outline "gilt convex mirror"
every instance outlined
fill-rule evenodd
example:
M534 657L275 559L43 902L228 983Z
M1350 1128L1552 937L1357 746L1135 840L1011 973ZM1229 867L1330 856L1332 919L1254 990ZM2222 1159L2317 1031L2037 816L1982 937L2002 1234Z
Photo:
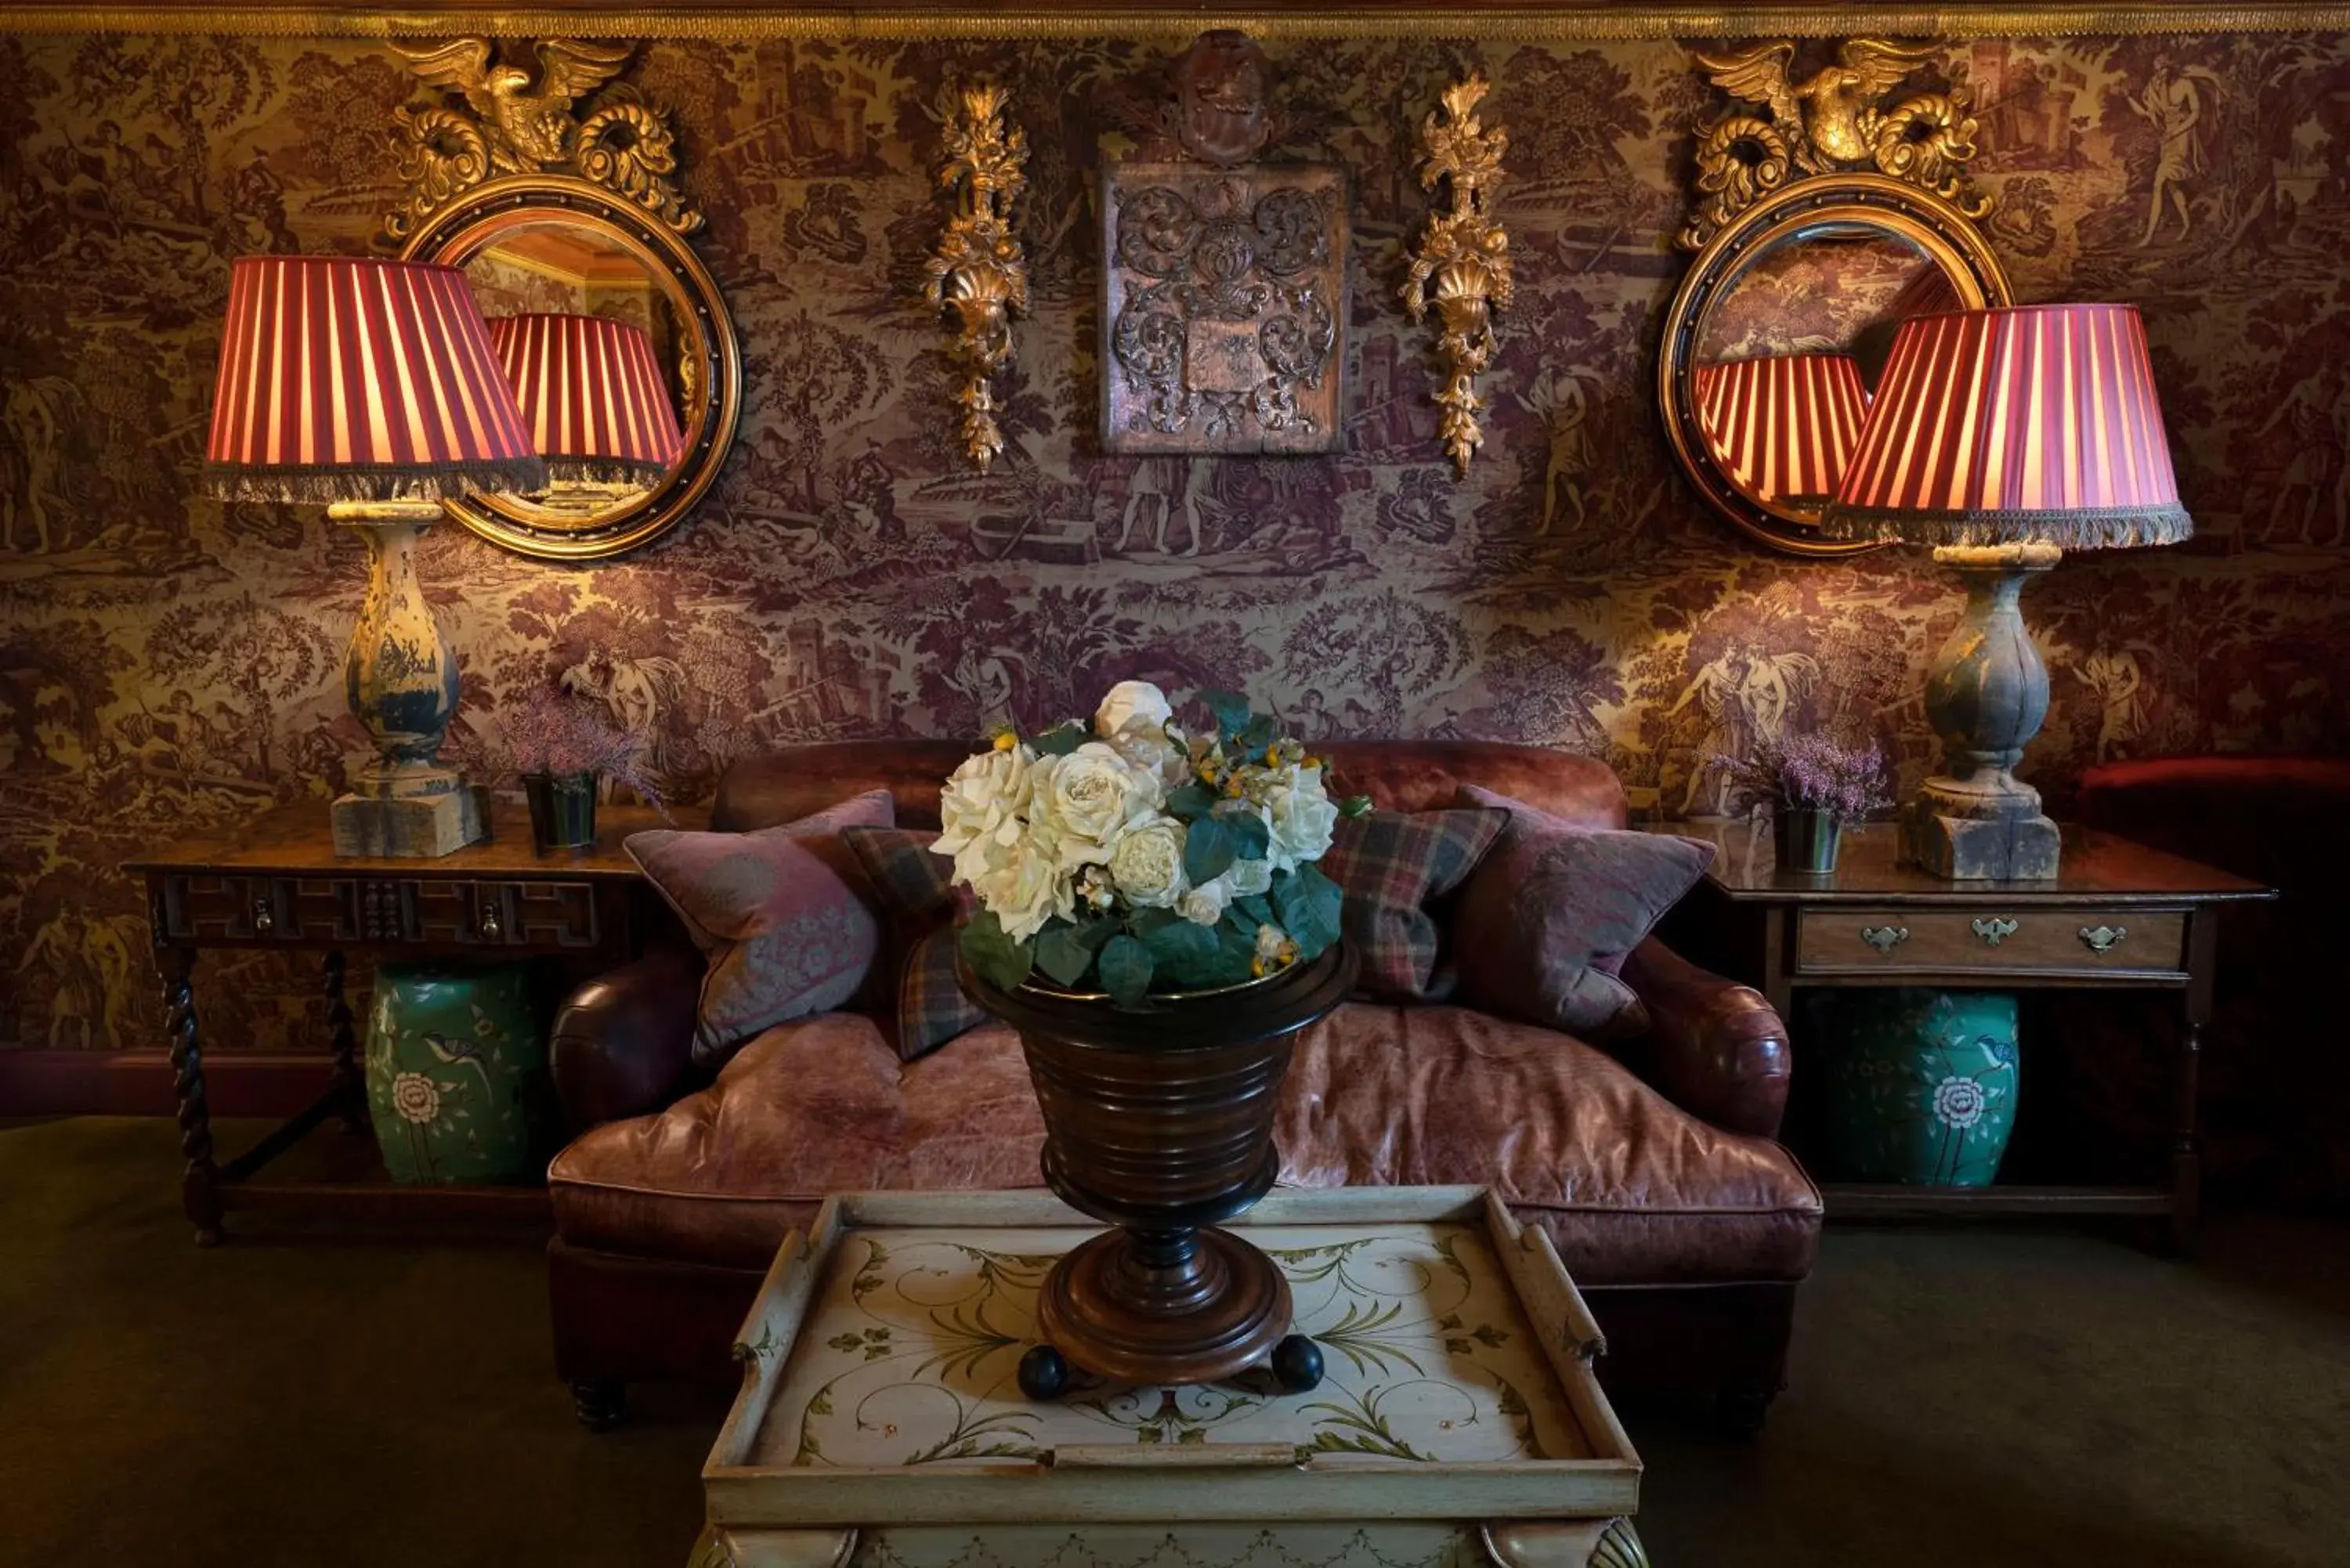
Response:
M1697 58L1734 102L1697 127L1698 209L1678 237L1696 255L1668 314L1659 371L1659 401L1670 442L1690 482L1734 526L1789 553L1828 556L1874 546L1821 537L1818 519L1851 451L1897 322L1910 316L2010 304L2009 283L1976 223L1989 208L1964 180L1975 127L1961 92L1903 89L1938 52L1933 47L1852 39L1816 74L1803 73L1792 41Z
M500 112L513 96L490 89L499 73L527 76L521 65L497 65L489 42L472 39L400 51L427 82L462 95L471 114L451 106L400 112L406 200L385 225L404 257L457 266L467 274L535 443L549 462L549 489L528 496L473 496L443 504L459 523L504 547L546 559L587 560L619 555L674 527L713 483L739 421L742 364L733 328L716 284L685 239L702 222L674 186L674 146L664 113L625 84L605 85L628 60L627 47L552 41L537 46L538 79L528 117Z

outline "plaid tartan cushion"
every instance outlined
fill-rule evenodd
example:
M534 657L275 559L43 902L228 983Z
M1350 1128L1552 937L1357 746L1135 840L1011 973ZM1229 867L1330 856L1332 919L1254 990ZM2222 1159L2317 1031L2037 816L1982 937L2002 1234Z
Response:
M868 875L890 930L894 975L891 1040L902 1061L910 1062L986 1021L989 1016L963 995L957 981L954 919L957 904L951 860L930 851L936 834L911 830L858 828L842 833Z
M1459 888L1509 822L1509 813L1493 809L1451 809L1419 814L1378 813L1340 823L1319 868L1345 891L1341 927L1357 950L1360 962L1359 992L1372 999L1398 1002L1442 1000L1452 990L1450 965L1440 966L1440 932L1426 906Z

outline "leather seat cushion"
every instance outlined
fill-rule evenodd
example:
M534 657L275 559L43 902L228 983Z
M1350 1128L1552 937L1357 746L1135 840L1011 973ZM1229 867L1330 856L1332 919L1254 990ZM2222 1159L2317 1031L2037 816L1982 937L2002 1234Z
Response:
M1399 1008L1350 1002L1299 1039L1277 1125L1286 1185L1488 1184L1523 1218L1548 1231L1578 1282L1591 1285L1801 1280L1814 1263L1821 1217L1820 1196L1791 1155L1774 1142L1721 1132L1684 1113L1607 1055L1554 1032L1450 1007ZM1036 1188L1043 1129L1016 1035L991 1023L913 1063L902 1063L868 1017L837 1012L783 1024L745 1045L711 1085L657 1114L592 1129L557 1156L548 1174L557 1227L567 1242L604 1251L754 1268L768 1264L787 1229L806 1225L827 1193L859 1190Z

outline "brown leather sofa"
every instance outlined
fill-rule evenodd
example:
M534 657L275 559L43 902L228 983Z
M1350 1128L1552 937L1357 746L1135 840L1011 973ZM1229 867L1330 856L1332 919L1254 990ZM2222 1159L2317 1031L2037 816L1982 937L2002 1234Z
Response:
M1650 939L1624 970L1653 1018L1648 1036L1612 1056L1554 1032L1451 1006L1346 1005L1301 1040L1286 1085L1277 1135L1292 1185L1487 1183L1554 1239L1609 1338L1603 1376L1612 1388L1669 1386L1714 1394L1727 1419L1752 1428L1782 1383L1795 1290L1814 1264L1821 1220L1819 1193L1776 1141L1791 1070L1783 1025L1759 994L1694 968ZM1043 1131L1016 1037L1001 1025L978 1028L912 1064L901 1064L870 1017L847 1011L787 1023L748 1042L713 1077L689 1064L699 958L665 950L592 981L570 997L553 1030L554 1077L579 1137L552 1162L551 1284L557 1365L590 1426L616 1420L629 1382L679 1377L732 1381L731 1340L781 1239L838 1189L1035 1188ZM1625 824L1624 791L1602 763L1540 749L1469 742L1327 745L1341 783L1389 811L1436 809L1471 782L1599 827ZM936 826L939 785L969 748L954 742L855 742L797 748L733 765L722 779L712 826L731 832L775 826L868 788L891 790L901 826Z

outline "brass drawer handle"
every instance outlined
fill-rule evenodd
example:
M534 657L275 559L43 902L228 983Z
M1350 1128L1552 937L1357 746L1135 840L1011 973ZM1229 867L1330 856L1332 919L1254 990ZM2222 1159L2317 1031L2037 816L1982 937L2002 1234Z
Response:
M1887 953L1896 946L1907 940L1911 933L1906 926L1864 927L1860 930L1861 940L1883 954Z
M2102 955L2107 953L2124 940L2127 934L2126 927L2099 925L2095 927L2082 927L2077 932L2079 939L2092 952Z
M480 910L479 927L482 936L491 940L498 940L502 935L502 922L495 906L484 902Z
M2019 923L2013 919L1977 918L1970 922L1973 933L1989 946L1996 949L2007 938L2014 934L2019 929Z
M256 898L254 905L253 922L255 933L266 936L274 930L274 915L268 900L265 898Z

